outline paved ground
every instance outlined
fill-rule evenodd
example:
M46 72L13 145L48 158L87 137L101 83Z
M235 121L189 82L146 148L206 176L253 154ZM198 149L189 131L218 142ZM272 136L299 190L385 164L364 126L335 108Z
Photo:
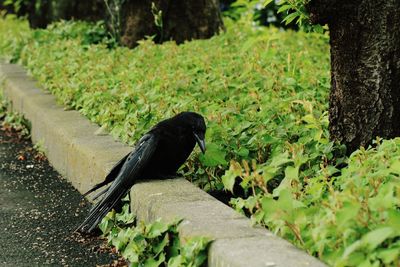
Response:
M36 152L32 148L30 141L24 140L17 140L16 136L0 130L0 266L90 266L103 265L107 266L115 260L116 256L109 253L103 247L105 242L95 237L87 238L71 233L74 229L84 218L89 206L83 202L79 193L55 171L51 167L46 160L35 159Z

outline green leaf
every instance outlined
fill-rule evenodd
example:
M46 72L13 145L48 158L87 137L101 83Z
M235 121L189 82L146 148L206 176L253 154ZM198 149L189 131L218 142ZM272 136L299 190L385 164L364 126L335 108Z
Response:
M347 259L342 262L346 263L342 265L344 266L354 266L361 267L362 265L365 261L366 256L364 253L360 252L353 252L350 256L346 258Z
M289 24L300 15L298 12L293 12L295 13L292 13L286 16L283 21L287 25Z
M161 265L165 260L165 255L166 254L162 253L158 256L158 259L153 258L151 257L147 259L146 260L144 263L144 267L157 267Z
M346 227L347 224L353 220L355 220L361 207L361 204L357 202L353 202L347 201L343 203L343 207L339 210L336 213L336 220L337 224L341 227Z
M312 30L317 33L322 34L324 33L324 30L322 26L318 24L317 25L313 25L313 26Z
M182 255L177 255L179 256L171 257L168 261L168 262L167 266L170 267L179 267L184 266L184 260Z
M263 6L264 7L265 7L274 1L275 0L264 0L262 4Z
M215 167L219 165L226 165L229 163L225 160L226 154L227 153L223 150L217 145L213 143L211 143L207 145L207 149L205 155L201 154L199 158L203 165L209 167Z
M225 188L230 191L233 192L233 188L235 183L235 180L236 176L231 174L228 170L222 177L222 182Z
M129 240L130 228L126 228L128 229L122 229L118 232L117 236L112 239L112 245L115 246L118 251L120 251L124 249L127 244Z
M249 153L249 150L244 147L241 147L237 152L238 155L242 157L248 157Z
M394 160L391 165L390 167L393 172L400 174L400 161L398 160Z
M275 212L278 208L278 206L276 204L276 200L275 200L270 197L264 196L261 201L262 209L266 214L269 214Z
M382 227L371 231L362 237L362 242L368 246L369 250L373 250L374 249L387 239L394 233L394 229L391 227Z
M135 218L134 214L129 212L130 206L129 202L128 204L127 202L123 207L121 212L116 214L115 217L116 220L120 222L125 224L129 224L134 222L134 218Z
M292 180L298 180L299 177L298 176L299 169L292 166L287 166L285 170L285 177Z
M233 188L237 177L240 177L242 170L240 164L239 164L236 162L232 161L230 165L230 167L221 178L223 184L225 189L229 190L229 191L233 192Z
M291 8L292 8L292 6L287 4L288 5L283 5L278 9L277 13L281 13Z
M168 245L169 241L169 235L167 234L165 234L163 239L157 244L154 245L153 250L155 254L156 255L157 255L163 251L164 251L165 247Z
M286 150L284 153L280 153L275 156L274 155L271 161L270 165L274 167L278 167L282 165L292 161L293 160L289 159L289 154Z
M168 225L164 223L159 220L156 220L156 221L147 227L147 231L148 235L149 238L153 238L158 237L168 230L169 226Z
M109 233L114 226L114 222L115 212L113 209L111 212L107 213L107 214L102 220L99 225L100 230L101 230L104 235Z
M353 256L349 256L353 254L354 254L355 251L362 247L363 244L362 244L361 240L357 240L357 241L351 244L350 246L346 247L346 248L343 254L342 259L345 259ZM362 260L365 258L363 257L360 259Z
M263 138L263 141L267 144L271 144L277 142L279 139L272 137L274 136L269 135L265 135Z
M122 253L121 253L124 258L128 260L131 264L134 263L139 263L139 259L140 255L139 256L140 250L137 249L138 245L138 244L132 241L133 242L129 242L128 244Z
M382 259L383 263L388 264L386 265L394 264L396 260L400 260L400 249L398 246L397 248L387 249L383 249L379 251L378 252L378 258Z
M387 224L393 228L391 229L396 229L397 234L400 235L400 212L397 210L393 209L388 211L388 217Z

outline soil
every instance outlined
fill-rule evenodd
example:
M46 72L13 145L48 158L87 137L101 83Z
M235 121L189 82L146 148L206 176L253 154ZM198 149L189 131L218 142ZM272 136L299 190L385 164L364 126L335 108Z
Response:
M22 138L13 130L3 128L0 133L0 266L125 266L125 262L119 259L117 255L108 249L104 240L97 236L84 236L74 233L75 228L82 222L90 206L74 188L74 187L52 168L44 156L33 149L32 144L28 139Z

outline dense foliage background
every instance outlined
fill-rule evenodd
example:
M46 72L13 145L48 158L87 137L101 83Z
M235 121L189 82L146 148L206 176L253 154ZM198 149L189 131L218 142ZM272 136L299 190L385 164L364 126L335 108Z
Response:
M208 129L206 137L208 149L205 157L196 152L182 169L186 177L206 189L242 190L231 202L232 206L252 217L253 221L263 225L333 266L396 266L400 259L400 163L400 139L382 141L377 139L373 148L357 150L348 159L344 147L329 141L327 109L329 86L329 48L327 35L280 30L274 27L261 28L243 20L234 23L226 18L227 31L209 40L192 41L178 46L171 41L157 46L149 38L132 50L117 46L108 38L103 25L72 22L61 22L52 25L45 30L29 30L26 22L8 18L0 22L0 57L25 65L43 88L52 92L60 103L77 110L106 129L116 138L131 144L159 120L184 110L196 111L206 116Z

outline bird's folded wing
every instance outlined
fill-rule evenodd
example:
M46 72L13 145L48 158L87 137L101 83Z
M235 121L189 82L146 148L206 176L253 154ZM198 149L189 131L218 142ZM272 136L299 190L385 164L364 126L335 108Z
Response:
M120 171L117 177L110 187L108 191L112 190L112 188L122 185L133 185L133 181L130 179L136 179L138 174L148 165L149 160L152 156L157 146L158 142L158 137L155 135L150 133L143 136L139 141L134 150L130 153L122 166Z
M113 181L117 176L126 160L130 154L129 152L128 154L121 159L116 163L108 174L103 182L97 184L92 188L90 190L83 194L83 198L84 197L102 187L108 184ZM98 198L101 195L106 191L108 190L106 189L95 196L94 199Z

